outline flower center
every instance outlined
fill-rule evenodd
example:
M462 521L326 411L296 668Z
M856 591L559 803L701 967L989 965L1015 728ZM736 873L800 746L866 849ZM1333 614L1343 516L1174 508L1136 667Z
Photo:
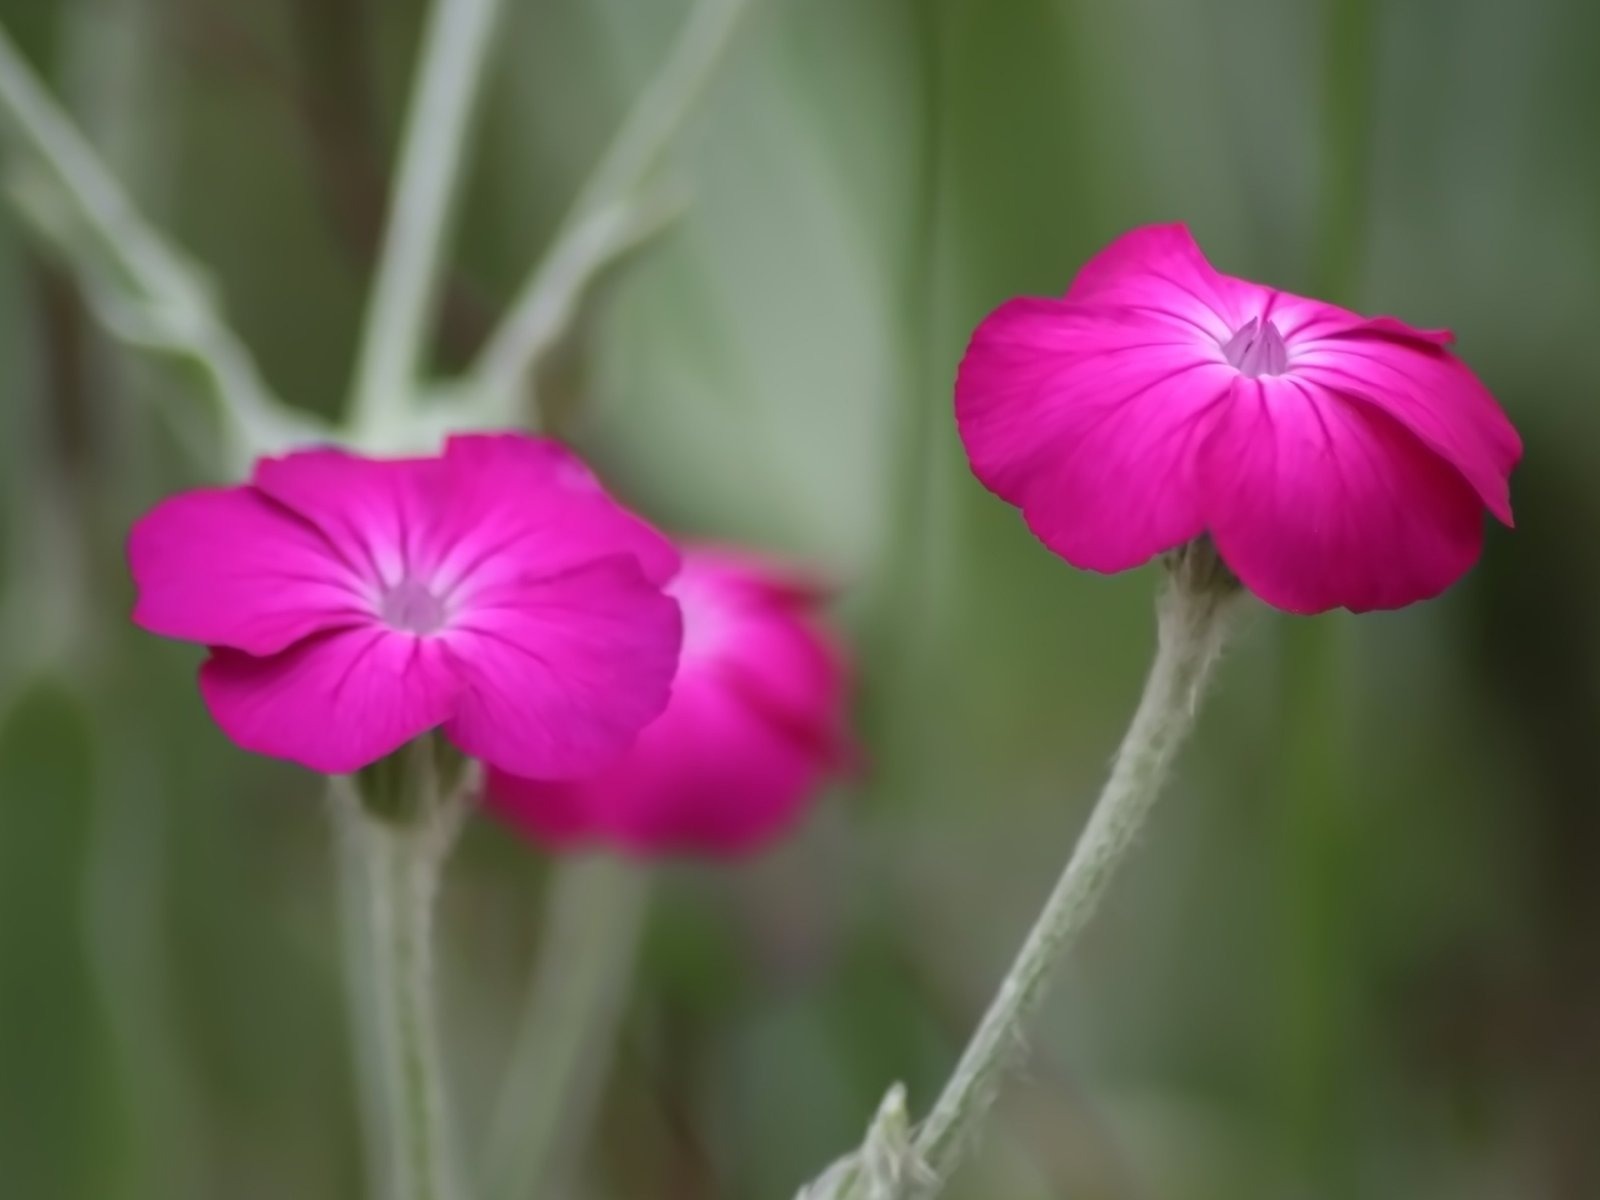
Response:
M1233 334L1222 348L1226 360L1244 375L1253 378L1263 375L1280 375L1287 371L1289 364L1288 348L1279 330L1270 319L1263 321L1253 318Z
M444 602L424 584L412 579L406 578L389 588L382 596L379 603L379 617L392 628L421 635L435 632L444 625L448 614Z

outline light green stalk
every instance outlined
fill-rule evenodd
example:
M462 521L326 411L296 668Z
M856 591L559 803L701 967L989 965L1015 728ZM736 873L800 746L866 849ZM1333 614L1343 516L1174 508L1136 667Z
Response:
M399 446L406 441L408 418L416 406L419 368L424 368L452 213L461 187L463 159L492 37L504 0L435 0L423 39L421 61L414 85L384 240L364 326L353 388L352 417L360 439L379 448Z
M862 1150L800 1195L806 1200L920 1200L942 1191L981 1126L1000 1087L1026 1046L1030 1025L1059 963L1084 929L1139 834L1197 714L1199 701L1223 646L1240 594L1208 547L1191 545L1173 556L1171 576L1158 602L1158 649L1140 701L1103 790L1065 868L983 1018L926 1120L908 1131L904 1108L892 1091Z
M228 468L237 473L257 453L316 436L316 423L280 404L265 385L247 349L221 317L199 272L139 214L124 190L42 85L5 32L0 28L0 132L10 156L10 197L33 227L76 272L101 321L117 337L138 349L191 362L201 370L218 410ZM193 422L179 422L179 427L204 447L211 439L194 437Z
M620 130L580 192L546 254L521 287L506 318L491 335L463 385L477 422L498 423L515 420L523 387L536 366L569 326L587 287L611 263L664 227L682 206L676 196L659 188L653 176L723 59L741 15L750 7L750 0L698 0L668 56L634 104Z
M431 739L423 739L373 770L379 773L364 782L365 795L349 780L335 780L331 798L340 842L345 901L347 978L373 1195L388 1200L456 1200L460 1196L435 1009L431 926L441 869L459 831L468 779L451 795L442 789Z
M521 1024L512 1044L510 1061L490 1126L485 1155L489 1200L520 1200L561 1190L562 1178L572 1163L562 1149L583 1145L608 1070L647 907L649 878L643 865L602 856L563 860L550 887L544 930Z

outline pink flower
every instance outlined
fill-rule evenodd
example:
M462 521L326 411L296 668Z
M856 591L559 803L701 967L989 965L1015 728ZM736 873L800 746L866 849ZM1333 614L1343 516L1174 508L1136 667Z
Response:
M327 773L353 772L437 726L465 754L523 773L566 778L606 767L665 706L682 636L677 605L659 589L679 561L671 543L611 500L578 459L553 442L517 435L452 437L439 458L373 460L335 449L312 449L258 462L249 485L191 491L163 501L131 530L128 553L138 595L133 619L147 631L212 647L199 675L203 698L223 732L244 748Z
M601 843L642 855L678 852L732 854L757 848L791 825L828 774L842 766L849 753L844 723L845 673L841 659L811 617L819 595L788 574L736 552L704 548L686 551L683 571L668 589L681 603L685 629L682 660L669 705L620 762L595 778L571 782L546 782L491 772L488 790L490 808L543 843L556 846Z
M1183 225L1134 229L1087 264L1063 300L1022 298L1005 303L978 327L960 370L955 392L958 425L975 473L988 489L1021 509L1031 529L1051 549L1078 567L1104 572L1122 571L1207 533L1244 586L1280 609L1307 614L1341 606L1357 611L1398 607L1440 593L1466 571L1480 554L1484 508L1510 526L1508 475L1522 453L1519 437L1484 385L1448 350L1451 333L1414 329L1388 317L1373 318L1219 273L1210 266Z

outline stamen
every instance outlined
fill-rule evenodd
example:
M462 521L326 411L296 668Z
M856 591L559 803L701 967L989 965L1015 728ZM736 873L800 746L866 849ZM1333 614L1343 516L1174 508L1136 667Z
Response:
M422 635L435 632L445 624L448 614L446 604L424 584L406 577L390 588L382 595L379 605L379 616L387 624L395 629Z
M1236 332L1222 348L1226 360L1247 377L1255 378L1264 375L1280 375L1287 371L1289 364L1288 348L1280 332L1270 319L1264 322L1253 318Z

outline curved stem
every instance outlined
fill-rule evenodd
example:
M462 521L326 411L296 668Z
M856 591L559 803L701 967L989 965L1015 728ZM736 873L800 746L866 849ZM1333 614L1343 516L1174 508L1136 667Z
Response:
M423 54L411 102L397 178L357 363L353 402L355 426L368 438L381 441L391 436L389 422L413 405L418 367L424 360L431 311L437 293L450 217L461 182L463 153L495 25L504 0L436 0L423 39Z
M533 980L485 1147L490 1200L526 1200L543 1189L560 1192L559 1145L581 1145L609 1065L615 1029L621 1017L647 903L648 875L641 865L601 856L564 861L552 882L546 923Z
M240 472L256 454L320 435L320 423L283 405L268 389L246 347L224 320L196 269L136 208L123 186L48 92L0 26L0 132L18 169L10 195L34 232L53 247L79 278L99 320L112 334L137 349L190 361L202 370L217 405L230 470ZM182 422L178 426L211 454L213 449Z
M1158 648L1142 697L1118 752L1110 776L1062 874L948 1083L912 1142L918 1171L907 1174L909 1186L931 1187L929 1194L950 1177L962 1150L983 1119L1003 1079L1024 1045L1029 1021L1045 995L1052 972L1092 916L1112 876L1135 841L1167 775L1176 752L1193 725L1200 696L1223 644L1236 596L1213 588L1188 586L1177 573L1163 592L1158 606Z
M441 866L456 832L455 813L449 806L431 802L407 823L374 813L348 785L336 789L334 800L344 851L349 927L346 942L347 968L374 1195L392 1200L453 1200L456 1196L442 1065L433 997L432 914Z
M468 393L490 421L511 418L520 386L570 322L587 285L612 261L659 230L676 210L671 197L651 192L650 178L717 69L750 0L697 0L667 59L633 105L622 126L574 202L552 244L519 291L507 316L489 339L468 376Z

